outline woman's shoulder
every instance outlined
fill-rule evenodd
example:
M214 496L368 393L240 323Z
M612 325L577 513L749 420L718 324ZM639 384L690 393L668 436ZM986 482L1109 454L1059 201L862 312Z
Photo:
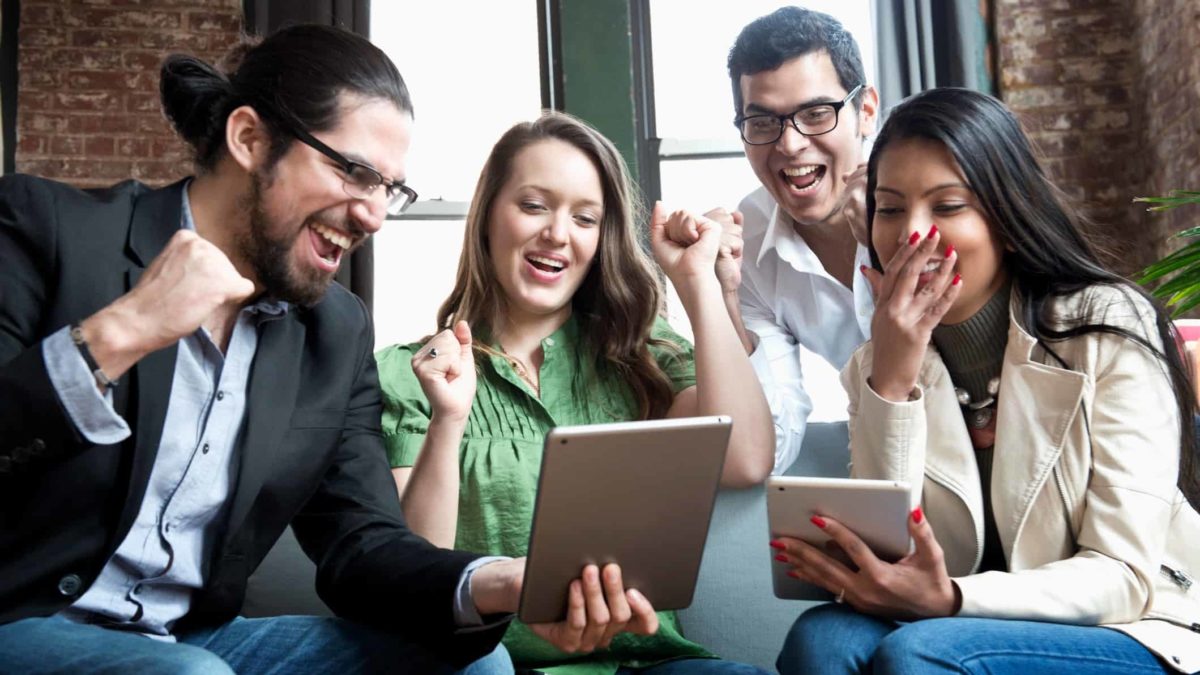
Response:
M1089 285L1074 291L1053 297L1046 305L1046 319L1054 324L1055 328L1066 329L1083 325L1105 325L1129 330L1141 334L1154 335L1156 331L1158 308L1148 296L1126 283L1098 283Z
M424 342L415 342L406 344L395 344L376 351L375 356L380 383L385 394L397 395L405 392L415 387L415 392L420 393L420 387L412 367L412 357L422 346Z

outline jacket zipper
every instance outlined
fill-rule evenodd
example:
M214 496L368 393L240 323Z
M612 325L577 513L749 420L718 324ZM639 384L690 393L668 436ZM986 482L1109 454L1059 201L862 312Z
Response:
M1194 582L1192 578L1183 571L1174 569L1164 564L1160 566L1162 573L1169 577L1176 585L1186 592L1189 591Z
M1060 467L1056 465L1053 470L1055 480L1063 505L1066 522L1069 529L1074 529L1074 522L1071 513L1070 503L1067 492L1065 482L1061 474ZM1073 536L1077 536L1076 532Z

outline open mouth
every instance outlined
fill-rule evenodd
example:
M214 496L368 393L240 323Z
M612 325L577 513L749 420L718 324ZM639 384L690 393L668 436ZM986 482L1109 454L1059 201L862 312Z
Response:
M941 269L943 264L946 264L944 258L937 258L928 260L919 273L917 284L918 289L923 287L932 281L934 277Z
M794 192L805 194L813 192L821 183L827 171L825 165L807 165L799 167L788 167L780 170L780 175L783 181L789 185Z
M533 277L541 281L553 281L559 278L568 266L568 262L561 257L536 254L525 255L525 260Z
M309 226L311 245L319 261L327 271L336 271L342 256L353 245L353 240L349 235L324 225L318 222L311 222Z

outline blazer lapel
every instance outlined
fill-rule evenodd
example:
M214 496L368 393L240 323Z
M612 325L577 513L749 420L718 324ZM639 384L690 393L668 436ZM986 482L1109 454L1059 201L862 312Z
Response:
M992 490L995 513L1013 514L1011 519L997 519L997 526L1001 541L1015 543L1034 501L1060 457L1067 434L1079 411L1087 380L1085 374L1033 361L1032 354L1037 342L1014 321L1010 325L1009 339L998 400L996 448L994 455Z
M236 531L248 513L266 478L271 472L285 470L276 460L280 451L280 438L289 426L299 387L301 352L306 331L302 323L290 313L284 317L266 321L262 326L248 386L246 424L240 447L240 464L227 536Z
M128 402L136 411L133 431L136 439L127 494L116 532L119 541L128 530L141 507L150 474L157 456L170 395L178 347L173 345L146 356L134 366L130 379L135 390ZM126 274L127 292L136 285L146 266L158 255L182 224L182 188L185 183L181 181L169 187L144 193L135 202L129 231L128 252L132 265Z

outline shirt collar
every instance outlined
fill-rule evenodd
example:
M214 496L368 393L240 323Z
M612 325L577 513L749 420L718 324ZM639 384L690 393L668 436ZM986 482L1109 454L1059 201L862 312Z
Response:
M290 310L290 304L284 301L263 296L243 309L252 314L262 313L269 315L284 315ZM188 189L192 180L188 179L184 184L182 190L181 229L197 232L190 204Z

